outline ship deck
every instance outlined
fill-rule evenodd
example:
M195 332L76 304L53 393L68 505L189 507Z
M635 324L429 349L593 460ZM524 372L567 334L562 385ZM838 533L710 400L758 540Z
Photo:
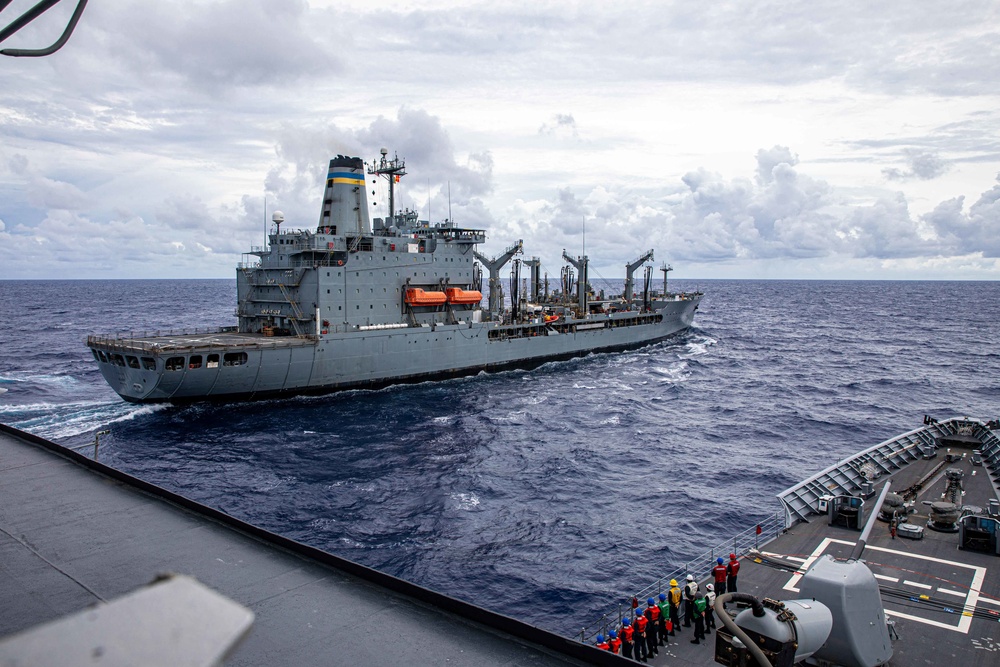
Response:
M906 667L946 662L974 667L994 666L1000 662L1000 642L997 638L1000 618L1000 556L958 549L959 534L924 529L923 539L891 538L887 523L877 522L871 533L863 557L879 582L887 617L892 620L900 639L893 641L892 667ZM760 550L764 558L743 558L738 582L739 592L775 599L797 599L799 574L823 553L847 559L860 535L860 531L830 525L825 515L813 515L808 522L799 522ZM916 500L917 513L909 517L909 522L923 527L927 523L929 508L923 501L940 501L946 484L944 469L957 467L964 472L964 504L987 508L989 499L996 498L1000 471L972 464L971 448L954 447L950 450L962 458L949 463L943 450L934 459L914 461L891 475L878 480L872 503L888 478L892 491L900 492L930 474ZM692 646L693 628L681 628L670 647L661 651L650 665L714 665L715 633L708 635L709 642ZM793 567L779 567L780 560Z
M145 333L127 337L112 335L90 335L87 339L87 346L113 351L156 354L181 353L197 350L218 349L267 349L310 346L315 344L316 338L312 336L267 336L257 333L244 333L226 330L195 333Z
M621 660L605 652L288 540L136 479L36 437L5 426L0 429L0 664L15 664L18 656L9 636L124 595L143 586L165 571L186 574L253 611L256 618L248 636L239 644L227 663L240 665L385 664L512 665L615 664ZM122 633L122 642L130 638L127 626Z

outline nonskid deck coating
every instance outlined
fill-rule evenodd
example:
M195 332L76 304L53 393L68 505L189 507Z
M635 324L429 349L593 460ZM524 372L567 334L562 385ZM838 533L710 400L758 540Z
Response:
M900 639L893 642L892 667L908 667L948 663L970 667L993 667L1000 662L1000 557L958 549L958 533L943 533L925 529L922 541L891 537L886 523L878 522L870 535L863 557L883 588L900 589L917 601L882 595L887 617L893 620ZM797 599L799 574L823 553L847 559L861 532L829 525L825 516L813 515L808 523L798 523L760 550L800 564L799 572L778 570L748 558L743 558L738 582L739 592L781 600ZM999 497L988 467L971 465L971 450L955 449L955 453L967 455L959 461L944 464L917 496L918 513L909 517L912 524L925 525L929 508L920 501L939 501L946 485L943 472L947 468L959 468L964 472L965 504L986 507L989 499ZM649 665L714 666L715 633L709 634L707 643L692 645L693 628L683 628ZM900 493L943 462L944 450L935 459L914 461L889 477L877 481L875 500L887 478L894 492ZM993 620L963 615L963 610L984 610ZM921 595L943 603L948 611L919 600Z

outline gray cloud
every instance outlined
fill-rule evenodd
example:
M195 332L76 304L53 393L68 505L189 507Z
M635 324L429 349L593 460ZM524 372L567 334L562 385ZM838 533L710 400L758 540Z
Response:
M982 253L987 257L1000 257L1000 183L986 192L969 208L968 212L964 211L964 197L958 197L941 203L930 213L922 218L931 224L941 239L959 253Z
M554 136L552 135L563 136L578 137L577 124L572 114L555 114L550 120L542 124L538 132L541 135Z
M732 2L709 6L587 3L570 7L523 2L407 9L309 5L303 0L164 0L92 4L66 50L43 61L7 60L0 72L0 218L0 276L53 275L44 258L74 269L147 275L153 263L163 275L229 275L240 251L259 238L265 209L279 208L299 227L316 224L326 161L339 152L373 159L383 145L406 158L410 174L399 188L401 205L489 230L496 251L522 236L551 260L582 246L582 219L586 218L588 247L620 264L652 245L701 266L848 257L871 262L996 252L996 195L962 191L992 175L1000 161L1000 115L991 97L1000 74L1000 5L914 3L907 10L852 0L832 6ZM831 109L853 113L846 131L822 126ZM657 175L630 173L634 156L653 156ZM748 130L727 139L726 130L744 120Z
M883 175L889 180L906 180L911 179L930 180L942 175L949 169L949 164L937 155L932 153L915 149L906 149L903 154L907 164L907 169L887 168L882 170Z

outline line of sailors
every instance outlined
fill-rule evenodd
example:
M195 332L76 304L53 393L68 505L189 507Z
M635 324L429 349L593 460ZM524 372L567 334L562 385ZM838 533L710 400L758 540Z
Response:
M658 654L658 648L669 645L669 637L674 636L681 626L680 619L682 607L684 619L683 628L694 626L694 638L691 643L700 644L716 625L713 606L717 595L736 591L740 563L735 554L731 554L728 564L719 556L710 574L714 583L707 584L704 594L693 575L687 574L684 589L679 588L677 580L671 579L668 593L659 593L658 600L651 597L647 599L645 609L640 607L637 600L633 597L634 620L629 616L623 617L619 629L610 630L606 639L602 633L597 635L596 647L645 663Z

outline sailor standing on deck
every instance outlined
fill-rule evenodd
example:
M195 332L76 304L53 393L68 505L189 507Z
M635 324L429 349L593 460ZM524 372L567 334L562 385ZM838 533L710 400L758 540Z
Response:
M695 624L694 639L690 642L694 644L699 644L701 639L705 639L705 611L707 606L706 599L700 591L696 593L697 594L693 604L695 617L694 620Z
M647 598L647 608L643 614L647 620L647 631L646 638L648 655L651 657L658 654L659 628L659 609L655 604L653 598Z
M609 649L612 653L619 654L621 650L622 642L615 630L611 630L609 633L609 638L608 642L609 646Z
M634 656L636 660L647 662L649 657L646 642L647 619L641 609L635 608L635 619L633 623L634 633Z
M698 591L699 587L692 574L688 574L684 590L685 607L684 614L684 627L690 627L694 617L694 604L695 596Z
M714 613L714 604L716 600L716 595L713 584L707 584L705 596L706 604L705 616L706 626L706 633L711 633L711 630L716 628Z
M668 592L670 608L670 619L672 623L672 627L670 631L670 635L675 635L680 626L680 607L682 599L682 593L676 580L673 579L669 582L671 587Z
M634 629L631 624L631 619L625 616L622 620L622 624L621 639L622 655L627 658L631 659L633 655Z
M730 561L727 565L727 592L732 593L737 591L737 578L740 566L740 563L735 554L731 552L730 557Z
M659 627L660 646L664 646L669 644L668 633L673 635L673 627L669 620L670 614L670 605L665 594L660 592L657 606L660 608L660 629ZM670 627L668 631L668 623L670 623Z
M726 593L727 568L722 557L717 557L716 564L711 571L714 581L715 592L720 595Z

